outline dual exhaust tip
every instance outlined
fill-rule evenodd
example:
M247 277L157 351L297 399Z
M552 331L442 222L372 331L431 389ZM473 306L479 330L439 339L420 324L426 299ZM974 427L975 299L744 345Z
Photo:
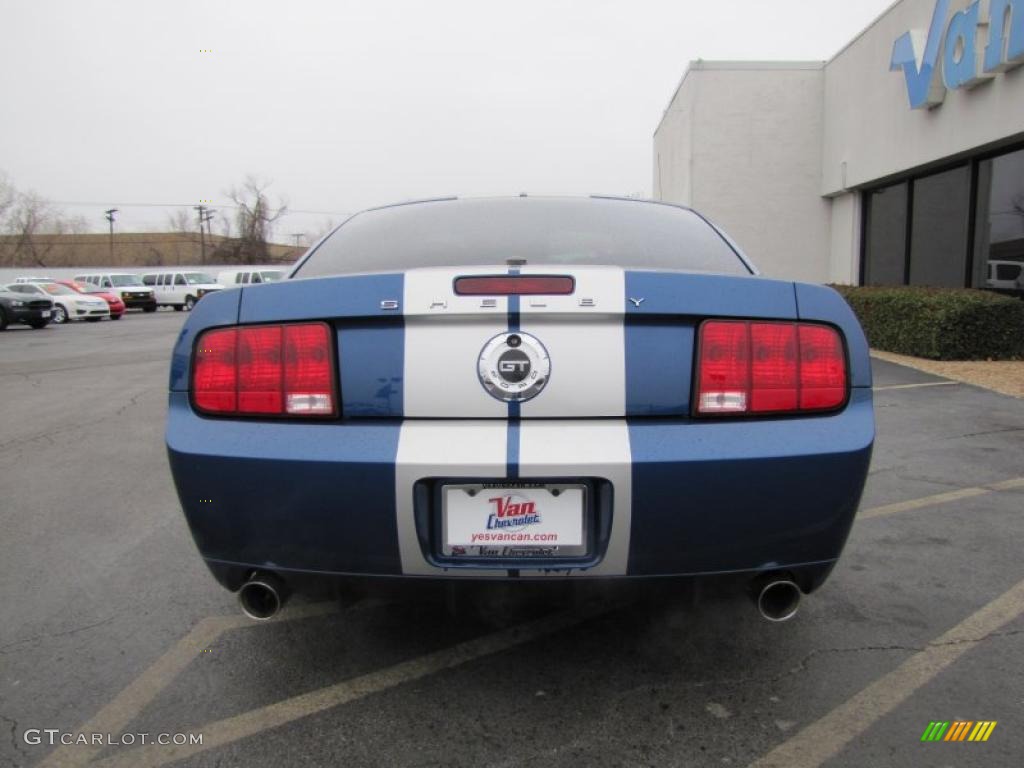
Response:
M790 620L797 614L802 596L799 586L788 577L768 575L754 582L752 596L762 617L771 622L781 623ZM255 573L238 590L239 603L244 614L255 620L270 620L282 609L289 595L289 591L284 581L272 573Z
M283 580L271 573L255 573L239 589L237 595L242 610L245 615L255 620L268 620L274 617L284 605L289 595L289 591Z
M760 615L768 621L778 623L787 621L796 616L801 601L802 593L798 585L787 577L781 576L767 576L755 582L753 594Z

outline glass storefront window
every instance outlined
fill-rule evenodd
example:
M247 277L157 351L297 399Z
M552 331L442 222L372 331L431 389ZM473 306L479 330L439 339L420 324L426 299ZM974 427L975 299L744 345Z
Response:
M970 286L1024 296L1024 148L990 158L972 161L959 167L864 192L863 281L865 285L912 285L946 287ZM976 201L972 212L972 195Z
M913 180L913 189L910 264L910 285L963 288L966 280L970 207L970 166L965 166Z
M899 285L904 283L906 240L908 184L904 182L867 193L865 203L866 226L865 231L865 258L864 285Z
M1007 292L1024 293L1024 149L980 162L978 168L978 193L972 283L973 287L986 288Z

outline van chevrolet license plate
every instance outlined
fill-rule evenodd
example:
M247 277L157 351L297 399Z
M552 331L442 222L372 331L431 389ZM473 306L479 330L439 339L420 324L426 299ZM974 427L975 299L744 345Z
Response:
M586 555L586 486L570 484L525 484L465 484L445 485L442 490L443 541L442 554L446 556L475 558L576 557Z

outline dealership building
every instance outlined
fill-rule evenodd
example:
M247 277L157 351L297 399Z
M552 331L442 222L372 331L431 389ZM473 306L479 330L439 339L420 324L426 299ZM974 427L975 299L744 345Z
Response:
M654 135L653 192L656 198L695 207L729 232L767 276L818 282L1024 289L1024 0L899 0L828 62L691 62Z

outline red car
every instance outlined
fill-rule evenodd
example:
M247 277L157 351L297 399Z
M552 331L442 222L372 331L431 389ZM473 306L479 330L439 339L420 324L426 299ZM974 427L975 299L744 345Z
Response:
M126 306L122 300L117 294L100 289L90 284L72 280L58 280L57 282L71 288L80 293L94 295L105 300L109 306L111 320L119 320L126 310Z

